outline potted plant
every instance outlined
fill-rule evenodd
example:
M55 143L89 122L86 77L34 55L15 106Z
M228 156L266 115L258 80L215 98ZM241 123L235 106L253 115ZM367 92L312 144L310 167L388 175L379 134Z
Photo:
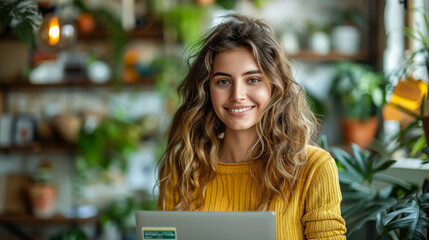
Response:
M38 8L37 3L31 0L23 0L19 1L0 1L0 33L1 33L13 24L12 33L17 36L20 40L25 41L29 47L32 47L34 42L34 36L33 32L38 29L42 22L42 16Z
M369 239L383 239L386 235L390 235L394 239L425 239L423 231L429 227L429 221L427 213L429 209L429 185L426 179L421 187L398 178L388 175L382 173L391 167L397 161L384 157L375 151L371 152L362 149L353 143L352 148L352 155L339 148L329 148L327 144L326 137L321 136L320 145L331 153L337 164L338 168L340 185L343 198L342 205L342 215L346 222L348 238L365 224L370 223L375 225L376 232ZM377 188L373 182L382 182L386 186L382 188Z
M331 94L340 106L342 118L342 128L344 140L349 143L352 142L366 148L372 141L375 135L378 124L377 113L384 103L385 95L384 87L385 83L383 75L372 71L369 66L357 63L347 62L341 62L336 65L336 72L334 76L331 88Z
M44 160L40 162L33 180L33 183L29 185L28 189L28 193L32 209L33 215L39 218L49 218L53 216L55 212L55 206L57 195L57 190L56 186L52 182L52 165L49 160Z
M335 14L336 18L334 21L332 32L332 45L333 49L341 53L346 54L354 54L358 52L360 48L361 38L362 33L361 32L364 25L364 20L360 12L356 9L349 8L344 10L340 10Z

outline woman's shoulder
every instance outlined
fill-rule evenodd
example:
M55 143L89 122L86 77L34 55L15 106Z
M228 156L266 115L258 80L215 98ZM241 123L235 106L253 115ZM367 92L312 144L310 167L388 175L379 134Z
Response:
M309 146L306 146L306 151L307 161L304 167L304 168L309 170L312 169L316 169L322 166L322 165L326 165L335 166L335 162L329 153L325 150L319 147L311 145L307 145Z

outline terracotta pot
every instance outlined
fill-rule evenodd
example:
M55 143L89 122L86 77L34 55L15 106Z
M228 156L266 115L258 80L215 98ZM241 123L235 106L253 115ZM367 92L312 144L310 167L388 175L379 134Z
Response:
M55 212L55 205L57 193L56 187L52 185L48 184L36 184L29 185L28 192L33 213L36 217L43 218L48 218L53 216Z
M373 140L375 136L378 124L378 119L374 116L364 122L358 119L346 119L342 121L342 127L344 139L347 143L355 143L360 146L365 148L369 146Z

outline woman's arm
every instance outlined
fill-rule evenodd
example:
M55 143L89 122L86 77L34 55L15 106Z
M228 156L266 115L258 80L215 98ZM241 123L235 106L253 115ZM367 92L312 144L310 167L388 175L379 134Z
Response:
M305 213L302 219L302 222L305 227L305 234L307 239L345 239L344 235L346 231L345 222L341 216L340 204L342 199L339 183L337 167L334 161L327 152L321 154L323 155L316 154L319 159L312 162L318 162L322 164L315 164L308 175L307 174L309 183L305 202Z

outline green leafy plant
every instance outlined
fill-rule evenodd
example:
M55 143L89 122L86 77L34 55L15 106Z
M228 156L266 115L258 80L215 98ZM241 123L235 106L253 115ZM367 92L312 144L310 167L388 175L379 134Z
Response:
M17 1L0 1L0 30L3 30L10 26L12 29L12 33L16 35L20 40L27 42L28 46L32 48L34 41L34 32L38 30L42 22L42 16L35 1L29 0L23 0Z
M387 234L394 234L402 239L410 240L419 239L428 239L423 232L423 229L428 229L429 225L428 211L429 209L429 191L427 183L426 181L426 186L424 185L421 193L416 193L416 195L392 206L389 212L384 212L379 216L378 221L380 226L378 229L378 234L381 238Z
M88 240L88 238L85 233L78 229L73 229L62 232L61 232L53 236L50 240Z
M176 32L177 39L182 40L185 46L189 46L193 44L200 39L200 36L204 26L204 23L208 17L208 12L207 8L199 5L193 4L181 4L176 6L162 14L163 18L163 22L170 31Z
M429 163L429 148L427 145L427 141L426 137L424 133L423 126L424 112L425 98L423 98L420 108L419 114L404 108L398 105L393 105L401 111L413 117L415 119L407 125L408 126L400 130L398 134L394 138L396 142L395 147L391 151L392 153L402 148L406 148L407 152L409 152L409 156L413 158L418 157L423 160L423 164Z
M381 173L394 164L395 160L382 158L379 154L363 150L358 146L352 143L352 155L339 148L329 148L327 142L326 137L322 137L320 145L326 149L331 151L332 155L336 162L338 167L340 185L343 197L342 214L346 222L347 228L347 235L349 236L354 232L359 229L367 222L372 220L376 221L377 231L380 234L387 230L386 226L390 223L389 218L393 216L385 217L387 213L393 213L398 209L411 200L418 192L418 186L414 185L395 177ZM380 189L375 188L374 182L382 182L388 186ZM420 225L409 226L412 231L416 230ZM410 221L406 218L402 220L398 222ZM409 218L418 217L415 215L410 215ZM393 225L392 229L398 225Z
M331 88L331 94L342 104L342 108L346 117L347 118L351 118L365 120L374 115L379 108L384 104L385 94L384 86L385 86L383 75L372 71L369 66L361 64L348 62L341 62L336 65L336 72L334 76Z
M421 9L412 9L412 12L416 13L420 13L424 20L424 25L423 32L417 29L405 27L404 31L406 36L420 43L420 45L414 50L411 53L408 57L407 61L404 67L404 71L416 64L425 66L427 71L429 72L429 42L427 37L429 32L429 22L426 13ZM424 56L424 62L419 61L417 64L415 61L417 56Z
M88 170L93 170L96 172L101 172L109 169L110 167L115 166L124 172L128 166L128 159L131 153L135 152L137 150L139 142L139 128L136 124L128 122L127 121L113 118L104 118L95 129L91 131L86 131L84 127L79 135L78 142L78 152L81 154L77 161L77 169L82 175L86 173L91 174Z
M100 219L101 227L106 227L108 223L115 224L121 231L124 239L128 233L135 233L134 213L139 210L156 210L156 199L149 199L145 196L133 197L129 196L131 197L127 197L113 201L105 208L102 215Z

